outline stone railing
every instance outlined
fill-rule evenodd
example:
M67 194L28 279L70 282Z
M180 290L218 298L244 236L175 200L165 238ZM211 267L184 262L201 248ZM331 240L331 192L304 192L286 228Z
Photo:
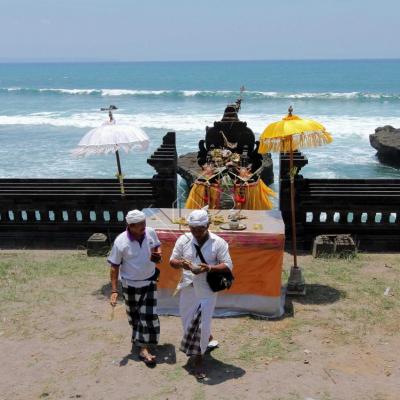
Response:
M400 179L307 179L298 174L295 179L296 195L296 224L298 240L298 247L307 250L311 249L313 239L318 235L325 234L351 234L358 244L360 249L372 251L400 251ZM281 166L280 179L280 206L286 227L286 234L289 241L291 236L290 201L290 182L288 177L289 161L287 154L282 154L280 162ZM308 162L305 156L298 152L294 156L294 163L299 172Z
M75 248L79 245L85 245L88 238L94 232L106 233L111 239L125 227L124 216L127 211L136 208L140 209L150 207L172 207L177 197L177 157L174 132L169 132L163 139L163 143L147 161L158 172L150 179L124 179L125 195L121 196L119 182L115 179L0 179L0 248Z

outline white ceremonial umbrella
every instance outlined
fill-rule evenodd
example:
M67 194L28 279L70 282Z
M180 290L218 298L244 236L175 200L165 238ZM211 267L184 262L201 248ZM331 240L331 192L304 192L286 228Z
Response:
M74 157L82 157L97 154L102 154L115 153L117 162L118 171L117 175L121 188L121 194L124 195L123 177L122 173L119 153L119 149L123 150L127 153L132 150L139 150L143 151L147 149L149 144L149 137L141 128L126 124L120 124L116 123L110 110L109 115L111 120L100 126L89 131L80 141L77 147L71 152Z

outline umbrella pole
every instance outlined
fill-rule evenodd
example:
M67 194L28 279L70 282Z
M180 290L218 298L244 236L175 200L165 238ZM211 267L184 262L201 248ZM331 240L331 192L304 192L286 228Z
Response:
M297 253L296 232L296 227L295 204L295 195L294 178L294 174L293 170L294 164L292 144L292 136L290 139L290 187L291 209L291 214L292 236L292 249L294 261L294 267L298 269L297 262Z
M121 196L125 196L125 191L124 187L123 178L121 167L120 158L118 148L115 153L116 155L117 164L118 172L117 177L119 181L120 184Z
M298 267L297 260L297 253L296 230L295 200L295 187L294 182L295 176L293 154L293 140L290 136L290 186L291 208L292 239L292 249L294 261L294 265L292 266L288 280L287 289L287 294L301 295L305 295L305 282L302 274L302 270Z

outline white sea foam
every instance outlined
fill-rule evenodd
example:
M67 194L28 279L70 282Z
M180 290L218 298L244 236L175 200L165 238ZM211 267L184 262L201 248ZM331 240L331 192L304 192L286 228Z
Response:
M379 165L375 157L375 150L369 145L368 136L379 126L389 124L400 127L400 117L390 118L371 116L366 117L319 115L301 115L306 118L310 117L323 123L335 139L331 145L316 149L306 149L305 153L309 160L309 165L301 171L306 176L317 178L384 177L393 176ZM104 171L104 161L86 160L88 170L83 170L80 165L71 162L69 158L70 147L65 147L64 140L59 141L57 135L49 141L46 135L47 129L41 129L40 126L66 127L62 132L70 132L77 144L84 132L101 124L105 118L104 113L97 111L80 113L54 112L39 112L22 115L0 115L0 125L6 126L31 125L33 134L28 136L29 146L23 151L19 152L20 160L10 169L9 164L0 167L0 176L9 176L11 170L21 176L25 176L19 165L34 164L31 158L31 148L35 148L35 153L46 154L46 169L41 162L39 170L33 165L29 173L33 176L61 176L81 174L100 176ZM119 113L116 117L118 123L132 123L145 129L155 147L167 130L177 131L177 145L179 154L197 150L198 140L204 136L205 125L212 126L213 122L220 119L220 114L204 113L189 114L179 113L140 113L133 115ZM257 138L266 125L281 118L280 114L241 114L242 119L247 121L248 125L255 133ZM131 158L131 171L144 166L145 161ZM14 148L13 139L10 134L5 145ZM47 153L54 146L58 149L49 160ZM1 136L8 135L8 129L1 129ZM14 129L9 132L18 132L15 140L19 140L19 129ZM7 153L7 148L1 147L0 152ZM277 169L277 156L274 154L274 161ZM82 128L82 132L78 132L73 128ZM47 169L47 164L51 164L51 168ZM25 132L21 129L21 135Z
M145 128L153 129L174 130L182 132L204 132L205 126L212 126L214 121L220 120L220 113L216 114L183 114L161 113L140 113L133 115L119 113L116 117L117 122L131 124ZM345 138L351 136L358 137L363 140L368 140L369 135L374 132L377 127L387 125L400 126L400 117L389 118L376 116L363 117L347 116L315 115L311 116L303 115L301 117L314 119L322 123L335 138ZM65 112L42 112L23 115L0 115L0 125L46 125L62 127L90 128L99 126L105 119L105 115L100 112L90 112L69 114ZM255 133L257 137L269 123L279 120L282 116L277 114L248 114L242 113L241 117Z
M335 179L339 178L338 173L334 172L336 171L322 170L324 171L315 171L312 173L312 177L316 179Z
M164 90L140 90L118 89L101 89L100 92L102 96L157 96L165 94L172 93L172 91Z
M170 129L180 131L192 131L203 130L207 124L210 125L214 120L218 119L219 115L177 115L164 113L144 114L139 114L133 115L119 114L117 117L117 122L137 125L144 128L163 129ZM104 114L97 112L91 113L77 113L69 116L64 113L58 115L54 113L50 115L40 114L35 114L8 116L0 116L0 125L43 125L72 127L83 128L90 128L99 126L105 119Z
M13 87L9 88L0 89L3 90L12 92L15 91L19 91L23 90L22 88L18 87Z
M214 98L220 98L235 99L240 93L236 91L222 90L213 91L203 90L151 90L116 88L103 88L99 89L93 88L32 88L11 87L7 88L0 88L0 92L20 92L21 94L28 93L50 93L64 95L88 95L111 96L132 96L149 97L166 96L171 97ZM253 91L249 90L244 92L243 97L248 100L289 99L312 100L332 100L355 101L360 100L381 101L400 101L400 93L371 93L354 91L352 92L307 92L291 93L271 91Z
M208 92L204 92L196 90L185 90L181 92L183 93L183 95L187 97L193 97L199 94L200 93L206 93Z
M40 92L45 92L43 93L50 92L59 93L73 95L89 95L94 93L98 93L99 91L95 89L72 89L46 88L42 88L37 90ZM31 89L27 89L28 91ZM33 89L30 91L34 91Z

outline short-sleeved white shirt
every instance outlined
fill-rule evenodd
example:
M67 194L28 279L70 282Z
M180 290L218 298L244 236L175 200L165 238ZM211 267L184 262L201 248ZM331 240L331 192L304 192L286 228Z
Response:
M206 262L211 265L215 265L223 262L231 271L233 267L229 251L229 247L227 242L222 238L211 232L209 232L209 239L201 246L201 251ZM199 245L191 233L188 233L179 237L172 252L171 259L178 259L185 258L197 264L202 263L193 244ZM192 282L197 296L200 298L208 297L215 294L210 288L206 279L206 273L195 275L191 271L183 270L183 273L181 281L178 286L178 289L188 287Z
M150 261L152 249L156 247L160 246L160 242L154 229L150 227L146 227L144 238L141 244L138 241L131 238L127 231L124 232L117 236L115 240L110 254L108 258L108 262L115 265L120 265L120 276L121 280L130 286L137 287L143 287L152 283L146 279L150 278L155 273L155 263Z

